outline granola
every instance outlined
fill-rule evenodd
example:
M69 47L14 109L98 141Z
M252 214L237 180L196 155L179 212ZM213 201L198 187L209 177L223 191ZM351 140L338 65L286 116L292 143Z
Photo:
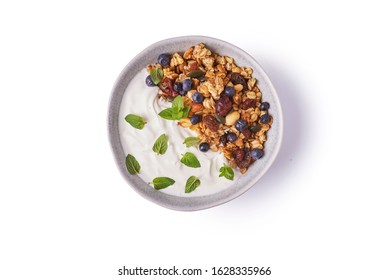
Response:
M149 72L156 68L162 69L163 76L158 84L160 97L172 101L176 96L181 95L185 106L190 106L190 110L187 118L179 120L178 125L195 131L200 139L201 143L207 143L207 147L214 152L221 151L232 166L238 168L243 175L254 160L261 158L263 154L264 145L267 139L266 133L270 129L273 119L268 113L269 103L262 101L262 94L253 75L253 69L237 65L232 57L220 55L209 50L205 44L201 43L195 46L191 47L182 54L176 53L169 55L170 62L158 63L146 67ZM195 115L199 115L195 118L191 118Z

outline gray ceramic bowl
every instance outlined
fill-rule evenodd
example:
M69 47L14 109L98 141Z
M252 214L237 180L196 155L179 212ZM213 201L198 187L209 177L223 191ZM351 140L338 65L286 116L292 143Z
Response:
M239 48L229 43L214 38L201 36L183 36L160 41L148 47L131 60L120 74L115 83L112 91L109 104L108 123L109 137L113 153L118 167L121 173L129 185L142 196L147 199L162 206L175 210L188 211L200 210L216 206L234 199L248 190L262 177L275 160L281 145L283 127L281 107L277 94L268 77L258 63L249 55ZM232 186L220 192L205 196L195 197L182 197L174 196L155 190L138 176L129 174L125 165L125 156L120 139L118 121L119 110L123 95L129 83L135 75L149 64L154 64L159 54L166 53L183 52L190 47L201 42L205 43L208 48L221 55L227 55L233 57L238 65L253 68L254 72L253 75L258 81L258 85L263 95L263 99L270 103L270 113L273 118L273 123L271 128L268 132L268 139L265 145L265 156L251 165L247 172L237 180L236 180Z

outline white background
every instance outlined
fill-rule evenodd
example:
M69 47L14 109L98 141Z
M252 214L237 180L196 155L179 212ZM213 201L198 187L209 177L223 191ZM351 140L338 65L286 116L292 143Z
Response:
M152 279L117 276L117 269L123 266L199 268L210 269L214 266L271 266L272 274L268 279L389 279L388 180L388 79L389 73L388 14L383 1L221 1L190 1L39 1L0 1L0 168L0 279ZM156 41L175 36L194 34L212 36L237 45L255 57L269 75L280 96L285 116L285 137L279 156L269 172L246 194L224 205L209 210L187 213L165 209L143 199L126 184L116 168L108 142L106 123L109 95L116 78L125 65L139 52ZM228 277L176 277L176 279L232 279ZM233 279L257 279L253 276Z

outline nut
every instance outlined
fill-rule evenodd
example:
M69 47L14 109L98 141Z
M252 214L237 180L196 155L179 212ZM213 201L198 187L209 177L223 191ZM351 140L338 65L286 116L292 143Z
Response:
M192 125L189 118L183 118L185 119L181 119L178 123L179 126L180 124L180 126L188 128L189 127Z
M240 118L240 115L238 111L234 111L230 113L226 116L225 120L226 120L225 124L230 126L234 125L236 121Z
M191 110L189 110L193 113L199 112L200 111L204 109L202 108L204 108L202 104L200 104L192 102L190 106L191 106Z
M258 118L258 114L254 113L250 115L250 120L251 122L255 122Z
M237 85L234 85L235 92L237 92L237 93L242 91L243 89L243 85L239 84L235 84Z
M233 100L234 104L240 105L242 100L242 95L237 93L235 95L234 93Z
M214 116L210 115L207 115L203 117L203 122L207 128L211 131L215 132L218 131L219 125L219 123Z

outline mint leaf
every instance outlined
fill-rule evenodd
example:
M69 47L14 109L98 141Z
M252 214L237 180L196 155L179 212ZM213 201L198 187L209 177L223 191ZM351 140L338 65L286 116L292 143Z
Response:
M182 110L178 110L178 108L176 107L172 107L172 116L174 120L180 120L183 116L183 112Z
M173 118L173 110L172 108L168 108L163 110L159 113L159 116L165 119L170 120L175 120L177 119Z
M202 167L201 166L201 165L197 158L193 153L187 152L183 155L183 156L180 161L181 162L185 165L189 167L196 168Z
M150 74L151 79L155 85L158 85L161 81L164 75L163 70L161 68L157 67L151 69Z
M183 117L183 113L184 105L183 100L181 96L176 96L172 102L172 116L175 120L179 120Z
M170 120L179 120L187 117L191 108L190 106L184 106L183 100L181 96L176 96L172 102L172 107L170 108L165 109L159 113L160 116L165 119Z
M233 180L234 178L234 172L232 168L224 163L224 166L220 168L220 172L219 177L225 177L226 179Z
M188 148L199 143L200 143L200 139L197 137L188 137L184 140L183 144L185 144L187 148Z
M136 159L135 157L130 154L128 154L126 158L126 166L129 173L133 175L137 173L139 173L141 168L139 163Z
M152 184L153 184L155 189L158 190L163 189L174 184L175 182L176 181L168 177L155 177L152 182L149 183Z
M185 188L185 193L189 193L193 191L200 185L200 181L197 177L193 176L192 176L190 177L189 177L186 183Z
M184 105L182 97L179 95L177 96L176 96L172 102L172 108L177 108L178 111L182 111L184 109Z
M128 114L125 118L125 119L129 124L135 128L139 129L143 129L144 126L147 122L141 117L137 115L132 114Z
M165 154L166 151L168 147L168 138L166 134L163 134L159 136L155 142L152 149L155 153L162 155Z
M182 118L187 118L190 110L191 108L191 106L185 106L185 107L182 112L183 112L183 114Z

